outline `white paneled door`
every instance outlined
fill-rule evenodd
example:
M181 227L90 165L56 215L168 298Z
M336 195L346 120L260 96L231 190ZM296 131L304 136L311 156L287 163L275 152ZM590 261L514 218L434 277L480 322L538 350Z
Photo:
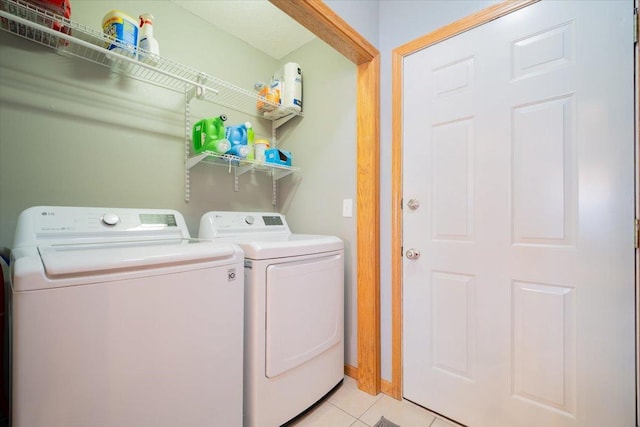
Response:
M634 238L633 1L543 1L405 57L403 68L403 377L405 398L472 427L498 427L635 426Z

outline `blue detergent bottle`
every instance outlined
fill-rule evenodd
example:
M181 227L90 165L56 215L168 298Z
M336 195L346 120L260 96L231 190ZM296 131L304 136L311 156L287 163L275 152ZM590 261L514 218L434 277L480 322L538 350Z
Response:
M248 137L248 132L247 123L251 126L249 122L242 124L225 127L225 137L231 145L231 147L227 154L231 154L245 159L249 154Z
M237 144L232 146L226 154L230 154L244 159L245 158L247 157L249 153L249 149L247 145L241 144Z

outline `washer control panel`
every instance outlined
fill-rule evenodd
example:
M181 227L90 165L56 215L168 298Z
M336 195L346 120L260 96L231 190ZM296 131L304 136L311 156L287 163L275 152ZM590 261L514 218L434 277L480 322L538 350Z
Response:
M44 239L51 241L58 239L81 238L100 238L110 236L119 236L123 238L140 236L164 238L190 238L188 230L183 218L177 211L167 210L132 209L122 208L77 207L40 206L27 209L21 213L23 219L19 222L25 226L16 230L16 243L26 244Z

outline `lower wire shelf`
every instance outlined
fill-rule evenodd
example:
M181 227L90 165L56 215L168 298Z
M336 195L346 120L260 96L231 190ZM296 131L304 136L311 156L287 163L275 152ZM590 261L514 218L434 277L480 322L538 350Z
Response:
M266 173L278 180L286 176L296 172L300 172L300 168L263 162L242 158L236 156L207 151L205 151L186 160L186 168L190 169L201 162L234 168L237 176L240 176L248 172L255 171Z
M229 173L233 172L234 176L234 191L239 191L239 176L249 172L257 171L268 174L272 180L272 204L275 208L277 204L277 188L276 184L277 180L294 173L302 171L300 168L261 162L254 160L244 159L233 155L221 154L214 152L206 151L186 159L185 166L185 201L189 202L190 185L189 170L199 163L204 163L229 167Z

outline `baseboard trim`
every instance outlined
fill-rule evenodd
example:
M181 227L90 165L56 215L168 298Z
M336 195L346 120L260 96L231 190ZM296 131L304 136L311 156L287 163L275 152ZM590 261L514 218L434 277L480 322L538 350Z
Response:
M401 400L401 398L397 397L394 396L394 387L392 383L383 379L381 381L381 392L389 396L398 399L396 400Z
M394 387L392 383L381 378L381 392L385 394L398 400L401 400L401 397L394 396ZM344 368L345 375L346 375L356 380L358 379L358 368L345 363Z
M344 369L345 375L346 375L356 380L358 379L358 368L347 364L344 365Z

